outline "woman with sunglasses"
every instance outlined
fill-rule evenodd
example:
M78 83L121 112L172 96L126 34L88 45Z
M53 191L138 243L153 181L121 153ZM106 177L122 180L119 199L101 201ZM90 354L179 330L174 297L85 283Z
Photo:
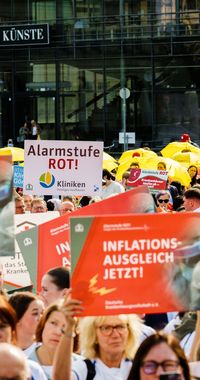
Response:
M140 330L142 325L139 321L137 316L131 315L120 315L110 316L88 317L82 318L79 326L80 348L81 354L88 360L80 359L76 361L72 361L72 354L73 332L75 322L74 315L81 312L83 309L79 300L66 300L63 311L66 319L66 326L56 354L53 380L64 380L68 379L77 380L84 380L88 379L88 374L93 375L90 379L99 380L103 379L112 380L126 380L129 374L135 352L138 346Z
M170 195L169 191L165 190L156 194L155 198L157 207L157 212L168 212L172 211L172 208L170 202Z
M156 380L164 378L164 374L170 373L176 375L175 379L186 380L191 380L190 372L188 362L183 350L180 345L178 340L172 335L167 335L160 332L155 333L157 334L152 335L144 340L140 346L136 353L130 373L127 380Z

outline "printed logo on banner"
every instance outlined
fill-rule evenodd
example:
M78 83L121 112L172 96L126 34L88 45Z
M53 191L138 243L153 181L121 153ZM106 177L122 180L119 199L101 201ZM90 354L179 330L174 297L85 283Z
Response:
M31 184L27 184L25 188L27 190L33 190L33 185Z
M76 225L75 228L75 232L84 232L84 228L83 224L80 224L80 223Z
M23 241L25 246L32 245L33 241L32 243L32 239L27 237L28 238L23 239L25 240Z
M49 188L53 186L55 183L55 178L50 172L46 172L42 174L39 179L40 183L41 186L45 188Z

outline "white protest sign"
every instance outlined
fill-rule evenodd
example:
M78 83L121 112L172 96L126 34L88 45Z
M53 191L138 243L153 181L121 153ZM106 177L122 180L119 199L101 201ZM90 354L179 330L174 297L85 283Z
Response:
M103 149L103 142L81 141L74 141L34 140L25 140L25 153L24 176L24 192L30 194L53 195L85 195L92 196L101 194L102 184L102 171Z
M16 214L15 217L15 233L19 233L27 230L41 224L53 219L54 219L60 216L58 211L48 211L50 212L40 213L34 213Z
M23 256L18 245L17 240L15 240L15 256L0 257L0 262L3 267L5 285L18 288L19 287L27 286L31 284L31 281L29 273L25 264ZM14 219L15 221L15 233L17 234L21 232L25 231L38 225L59 217L59 212L55 211L50 211L52 212L40 213L16 214Z

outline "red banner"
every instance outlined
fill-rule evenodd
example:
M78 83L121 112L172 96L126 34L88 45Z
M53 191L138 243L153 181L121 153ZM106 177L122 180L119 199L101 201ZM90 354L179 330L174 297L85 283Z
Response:
M104 200L79 209L74 212L52 220L38 226L39 230L38 234L38 275L37 288L40 290L41 279L45 272L54 267L59 266L70 266L70 239L69 222L71 216L80 215L89 216L96 215L124 213L135 213L154 212L154 201L146 186L142 186L137 188Z
M176 214L132 215L110 215L87 218L71 217L71 245L73 274L72 279L73 298L82 300L85 310L83 315L103 315L127 313L158 313L177 310L200 309L200 288L199 284L200 268L200 242L199 238L200 222L200 214L190 213L178 213Z

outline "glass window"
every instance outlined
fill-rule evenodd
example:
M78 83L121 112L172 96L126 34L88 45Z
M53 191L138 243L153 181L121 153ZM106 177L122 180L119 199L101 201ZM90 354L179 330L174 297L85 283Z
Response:
M50 24L54 24L56 19L56 1L52 0L41 1L36 0L36 1L33 0L32 3L32 20L35 21L43 23L43 22L47 22Z

